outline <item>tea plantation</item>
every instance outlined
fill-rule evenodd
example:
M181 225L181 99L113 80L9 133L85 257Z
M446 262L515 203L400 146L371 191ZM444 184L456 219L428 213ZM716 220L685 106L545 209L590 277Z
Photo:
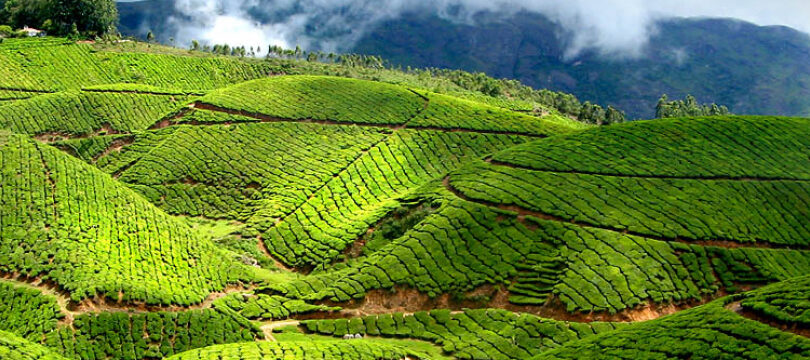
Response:
M587 125L546 106L519 98L493 97L449 81L394 70L284 59L245 59L137 43L98 44L55 38L5 40L0 45L0 359L152 360L163 359L580 359L797 359L810 357L810 119L739 116L663 119L602 126Z

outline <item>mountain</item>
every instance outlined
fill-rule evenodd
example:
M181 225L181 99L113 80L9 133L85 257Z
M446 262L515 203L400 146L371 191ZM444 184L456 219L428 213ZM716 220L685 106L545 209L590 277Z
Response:
M571 119L550 106L538 111L530 99L496 97L459 86L452 78L359 65L276 58L242 58L136 42L77 42L62 38L6 39L0 49L0 135L0 357L31 359L373 359L722 358L810 358L806 316L810 266L810 119L737 115L649 120L598 126Z
M459 68L470 71L482 71L493 77L517 79L530 86L572 93L582 100L621 108L632 118L651 118L657 101L663 93L680 99L691 93L701 101L727 105L734 113L810 116L810 64L805 60L810 58L810 36L786 27L763 27L731 19L668 19L656 24L657 29L639 58L609 58L590 51L569 59L565 58L566 43L563 29L538 14L522 13L505 20L483 16L476 25L460 24L429 15L412 14L380 25L356 44L352 51L380 55L396 64L419 67Z

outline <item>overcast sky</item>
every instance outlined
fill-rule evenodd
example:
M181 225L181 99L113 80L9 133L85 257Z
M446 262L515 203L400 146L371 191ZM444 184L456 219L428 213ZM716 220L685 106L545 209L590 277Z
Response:
M296 45L330 51L347 50L367 31L380 22L394 18L409 10L427 10L456 21L468 21L471 15L479 11L512 12L524 10L541 12L573 33L573 41L569 50L572 55L584 48L595 48L606 54L628 56L638 54L655 28L655 20L671 17L732 17L763 25L785 25L810 33L810 0L528 0L175 0L176 8L192 20L169 19L177 25L179 32L174 36L180 44L195 39L210 43L225 43L250 46L274 44L290 48Z

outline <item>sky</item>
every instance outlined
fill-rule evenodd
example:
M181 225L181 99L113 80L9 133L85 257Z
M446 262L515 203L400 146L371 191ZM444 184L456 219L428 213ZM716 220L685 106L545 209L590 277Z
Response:
M483 11L508 14L520 11L540 12L561 25L571 37L567 55L574 56L584 49L593 49L603 54L631 57L641 54L644 46L657 29L655 25L657 20L675 17L732 17L762 25L783 25L810 33L810 0L524 0L174 0L176 9L182 16L169 19L178 32L173 36L181 44L196 39L205 43L256 46L278 45L289 49L301 44L302 48L339 52L349 50L363 35L381 22L396 18L410 11L429 11L452 21L471 22L474 14Z

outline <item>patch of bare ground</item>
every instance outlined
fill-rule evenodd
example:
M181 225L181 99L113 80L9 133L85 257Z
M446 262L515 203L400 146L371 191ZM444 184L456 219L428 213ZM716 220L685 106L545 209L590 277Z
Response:
M649 301L635 307L614 313L604 312L569 312L559 299L551 295L544 305L520 305L509 302L509 292L501 286L484 285L459 297L445 294L432 298L416 289L404 288L396 288L389 290L372 290L362 299L341 303L325 301L324 305L341 307L342 310L334 312L319 312L293 316L298 320L348 318L393 313L412 314L416 312L438 309L448 309L455 312L460 312L466 309L496 308L521 313L528 313L544 318L575 322L636 322L652 320L703 304L727 295L725 292L721 291L703 298L670 303L656 303Z
M261 233L259 233L256 238L257 240L257 246L260 251L267 257L272 260L274 265L276 268L288 271L296 271L296 269L288 266L282 262L274 255L270 251L263 240Z
M801 336L810 338L810 328L806 324L782 322L778 320L750 309L745 308L741 305L741 301L733 301L726 305L725 308L738 314L750 320L756 321L778 329L782 331L789 332Z
M114 129L110 123L103 123L100 128L93 132L81 134L73 134L65 132L47 132L36 134L33 139L43 143L50 143L60 141L75 139L84 139L104 135L113 135L122 133Z
M192 103L187 106L182 108L174 113L170 114L157 122L148 128L148 130L155 130L162 129L175 124L180 119L184 117L191 111L195 108L196 103Z
M115 140L102 152L93 156L93 163L95 163L100 159L114 152L119 152L126 146L133 144L135 140L135 136L129 136L124 138Z
M282 321L275 321L263 323L260 327L265 337L265 340L270 341L276 342L277 341L273 335L274 329L289 326L300 326L300 321L296 320L284 320Z

